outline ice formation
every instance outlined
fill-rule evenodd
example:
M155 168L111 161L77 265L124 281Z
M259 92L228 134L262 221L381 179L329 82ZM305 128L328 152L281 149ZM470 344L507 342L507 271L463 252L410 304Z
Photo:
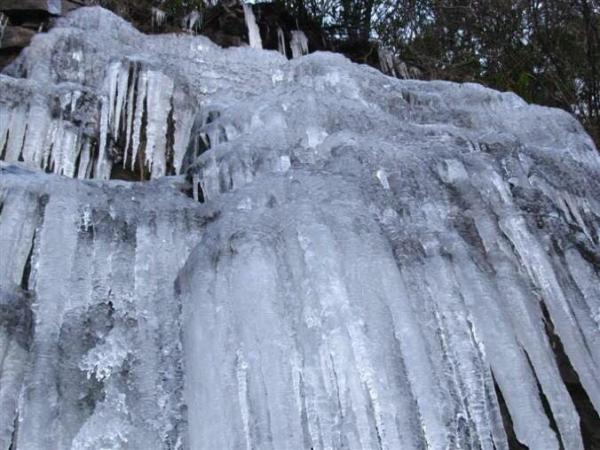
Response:
M512 436L532 450L584 449L579 406L570 396L562 365L572 366L595 418L600 410L600 156L579 123L565 112L526 104L516 96L475 85L394 79L333 54L317 53L288 61L281 53L247 48L220 49L201 36L145 36L102 8L83 8L60 20L49 33L38 35L13 66L0 76L0 346L0 450L81 449L508 449ZM141 183L120 180L126 173L147 180Z
M416 79L420 78L420 71L414 67L409 68L404 62L399 59L397 55L389 49L381 46L378 49L379 66L382 72L388 75L404 79Z
M299 30L291 30L292 37L290 43L292 54L292 58L297 58L304 55L308 54L309 50L308 45L308 41L307 37L303 31Z
M279 26L277 30L278 42L278 51L282 54L287 57L286 43L285 36L285 35L283 31Z
M249 42L250 47L260 49L262 49L262 41L259 28L257 24L255 16L251 5L244 3L242 4L246 25L248 30Z
M203 16L199 11L194 10L188 14L183 18L182 25L183 29L189 32L194 33L198 32L202 25Z
M167 17L167 16L166 12L158 8L152 6L151 10L152 24L153 28L157 29L163 26L166 21Z

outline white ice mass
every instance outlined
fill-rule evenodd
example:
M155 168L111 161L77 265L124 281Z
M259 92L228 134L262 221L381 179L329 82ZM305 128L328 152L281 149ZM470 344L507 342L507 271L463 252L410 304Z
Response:
M248 47L223 50L201 36L145 36L102 8L83 8L60 20L50 33L39 35L0 79L0 299L0 450L107 449L508 449L511 435L532 450L584 449L579 413L561 373L559 347L579 380L593 413L600 411L600 156L579 123L565 112L527 104L516 96L469 84L398 80L334 54L317 53L288 61L281 53ZM117 181L120 172L151 181Z

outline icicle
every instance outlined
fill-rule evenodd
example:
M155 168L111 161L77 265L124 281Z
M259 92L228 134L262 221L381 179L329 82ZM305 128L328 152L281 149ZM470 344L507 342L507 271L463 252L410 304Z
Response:
M130 81L129 93L127 98L126 121L126 139L124 152L123 159L123 166L125 169L127 162L127 158L129 154L130 149L132 129L133 129L134 111L135 107L134 102L136 90L138 79L138 70L139 64L134 62L133 67L133 71L132 78Z
M404 79L408 79L412 77L411 76L407 66L403 61L396 61L396 70L398 78Z
M278 51L286 57L287 57L287 51L286 47L285 36L283 30L279 26L277 30L278 40Z
M59 166L55 172L71 178L75 176L76 166L76 161L80 150L77 130L72 130L69 124L63 124L61 140L54 145L60 144L61 149L60 150L61 158Z
M143 117L146 109L146 98L148 91L148 72L144 70L141 70L137 82L137 96L135 108L135 116L133 122L133 133L131 138L132 146L131 171L135 169L136 160L140 145L142 128Z
M290 45L292 52L292 58L297 58L303 55L308 54L309 50L308 45L308 40L304 32L300 30L295 30L291 32L292 36L290 43Z
M202 19L202 15L199 11L195 10L186 15L183 19L183 29L188 32L195 33L199 31L201 27Z
M78 168L77 173L77 179L84 179L89 178L89 174L91 166L90 161L91 157L90 152L91 145L89 141L85 140L83 144L82 149L80 153L80 159Z
M105 103L102 104L100 115L99 144L98 155L95 167L95 177L101 179L108 179L110 175L111 164L106 153L109 129L109 106Z
M122 64L119 62L115 62L109 66L105 80L105 88L108 92L104 92L108 95L108 114L109 124L114 113L115 103L118 87L119 76L122 69Z
M128 93L129 73L129 66L121 65L118 75L118 80L116 90L117 91L115 107L112 116L112 134L115 139L120 135L121 120L124 113L123 108L125 104L125 100Z
M260 49L262 49L262 42L259 28L257 24L255 16L251 5L244 3L241 5L243 6L244 16L246 24L248 30L249 42L250 47Z
M183 106L185 99L183 98L184 94L177 90L174 93L173 101L174 107L173 112L173 116L175 127L173 149L173 164L176 174L180 174L182 170L182 165L189 142L194 122L195 113L191 111Z
M158 8L154 7L151 8L152 20L152 27L155 29L161 28L164 24L166 21L166 12L163 11Z
M61 119L55 119L50 122L48 129L46 139L48 144L44 147L42 151L41 162L41 166L42 170L47 171L50 169L52 158L52 154L54 143L56 139L56 136L61 125Z
M46 107L38 105L32 105L27 119L29 123L35 124L35 126L31 127L26 134L23 149L23 160L32 166L38 168L42 167L43 155L49 151L48 147L52 145L47 138L51 124L51 118Z
M382 72L388 75L396 77L395 67L394 62L394 57L393 53L389 50L380 45L378 48L378 53L380 68Z
M55 354L60 337L59 332L64 313L71 305L72 298L78 294L72 291L66 274L71 272L74 265L77 242L77 231L74 219L76 212L76 196L62 197L51 195L45 210L55 212L45 215L43 225L38 235L40 243L35 263L37 269L35 309L36 315L34 345L40 356ZM57 402L47 400L59 398L58 391L56 359L41 356L31 363L37 369L26 372L24 382L28 386L27 401L19 411L20 420L18 438L16 448L60 448L56 443L57 435L49 439L45 433L40 433L41 429L51 427L58 414L59 406Z
M4 14L1 11L0 14L0 45L2 42L5 30L8 24L8 17Z
M82 9L33 42L21 58L24 79L0 75L0 144L4 157L70 176L108 178L115 153L123 151L123 165L153 179L171 171L190 174L145 183L81 182L0 163L0 261L0 314L0 448L222 448L269 445L273 448L347 448L508 450L501 408L506 405L517 439L530 448L581 450L588 442L588 415L600 410L600 277L597 260L600 225L600 160L590 139L569 115L525 104L477 85L397 81L337 56L320 53L289 62L272 52L222 50L200 38L145 37L103 9ZM31 312L19 291L31 291L36 324L15 347L11 294ZM277 30L278 49L297 57L308 51L304 34ZM400 78L413 73L398 58L380 51L382 69ZM572 384L559 364L573 368L592 405L568 394ZM79 39L89 27L100 27L102 39ZM201 207L180 192L188 189L195 200L210 202ZM133 53L144 63L128 62Z
M15 448L12 440L14 436L14 428L18 414L18 401L27 364L28 358L28 353L24 347L18 343L18 339L12 338L5 332L4 327L0 327L0 361L2 361L2 372L0 382L0 448L6 449ZM2 295L6 297L7 294L3 292Z
M25 368L28 360L28 353L25 347L27 325L26 321L27 299L13 288L21 284L26 272L28 258L32 250L35 233L38 222L38 205L35 197L24 191L0 199L2 204L2 214L0 222L0 258L2 262L0 266L0 319L0 354L0 448L9 449L14 436L14 427L18 409L17 405ZM17 314L5 315L12 308ZM6 321L12 315L13 319ZM7 325L13 329L7 329Z
M151 173L152 179L166 174L166 151L168 124L168 119L171 108L171 102L174 86L173 80L166 76L160 72L151 71L148 75L147 117L145 159L147 165Z
M417 78L418 71L409 70L408 66L404 62L399 60L397 56L390 50L379 45L378 49L378 53L380 68L382 72L388 75L403 79Z
M61 165L62 159L62 153L63 147L62 143L64 131L62 121L60 121L56 131L54 135L52 148L50 156L50 165L54 174L60 174Z
M107 153L107 147L111 145L109 141L109 134L111 131L111 120L114 114L115 103L117 94L119 75L122 69L120 61L111 64L107 70L104 83L104 94L106 95L102 102L100 117L99 142L98 157L95 170L95 177L101 179L108 179L110 175L112 163Z
M544 296L544 301L557 332L561 339L566 353L578 374L582 384L595 408L600 411L600 380L594 375L597 362L600 358L600 349L588 346L585 342L592 342L598 339L598 330L589 318L584 323L585 312L579 314L581 307L573 302L569 302L565 291L561 288L558 277L553 267L550 258L542 245L529 231L522 217L513 217L507 216L500 221L500 226L502 230L511 241L525 268Z
M24 273L28 255L31 250L37 222L37 210L38 206L35 198L24 193L8 195L7 200L3 199L2 218L0 222L0 255L10 255L10 257L3 257L0 266L0 286L6 288L20 285Z

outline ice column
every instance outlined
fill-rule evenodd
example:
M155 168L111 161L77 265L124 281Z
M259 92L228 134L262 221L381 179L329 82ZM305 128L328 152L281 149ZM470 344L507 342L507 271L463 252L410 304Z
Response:
M262 42L259 27L258 27L254 13L252 9L252 6L244 3L243 8L245 20L247 26L249 38L249 45L253 48L262 49Z

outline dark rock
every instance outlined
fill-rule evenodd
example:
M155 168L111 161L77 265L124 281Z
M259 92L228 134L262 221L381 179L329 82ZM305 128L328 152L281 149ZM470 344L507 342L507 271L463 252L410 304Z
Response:
M32 298L30 292L25 291L18 289L10 290L0 289L0 328L5 330L10 338L16 340L23 349L29 350L31 344L33 329L33 313L31 309Z
M18 56L21 50L20 48L8 48L6 49L0 49L0 71L11 64Z
M10 16L11 14L26 11L41 11L53 15L60 15L62 10L61 7L61 0L3 0L0 4L0 9Z
M7 26L4 32L4 34L0 43L0 49L23 48L27 46L30 42L36 32L28 28L23 27L19 26Z
M243 11L241 5L228 6L224 4L220 4L210 8L206 11L202 25L201 34L206 36L219 45L223 47L239 46L248 42L247 28L245 23Z

